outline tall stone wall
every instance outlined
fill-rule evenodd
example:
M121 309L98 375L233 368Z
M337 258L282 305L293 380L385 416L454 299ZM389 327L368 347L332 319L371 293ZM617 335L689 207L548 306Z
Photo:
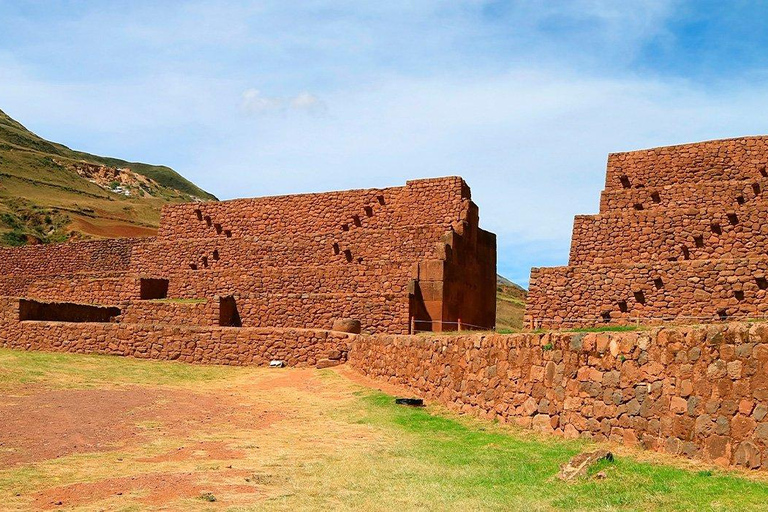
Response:
M401 187L170 205L164 207L157 238L107 240L0 250L0 296L27 297L42 301L119 305L142 299L141 280L167 281L167 290L160 299L212 299L222 296L232 297L243 327L267 326L329 329L337 318L357 318L366 332L408 333L415 324L421 330L454 330L458 322L491 329L495 322L495 236L479 228L479 216L468 186L459 176L411 181ZM142 306L133 304L129 313L121 316L122 323L152 319L209 324L207 316L185 314L196 309L148 303Z
M601 441L608 440L663 452L708 460L723 465L735 464L751 468L768 466L768 324L728 324L704 327L661 328L640 332L586 333L526 333L507 335L474 335L360 336L353 341L348 363L371 377L411 388L414 393L440 402L453 409L572 438L581 437Z
M532 270L526 317L530 327L571 327L603 323L652 322L661 319L677 321L761 317L765 315L765 248L768 244L768 203L765 193L768 159L768 137L748 137L609 155L605 189L601 195L600 214L576 216L568 267Z

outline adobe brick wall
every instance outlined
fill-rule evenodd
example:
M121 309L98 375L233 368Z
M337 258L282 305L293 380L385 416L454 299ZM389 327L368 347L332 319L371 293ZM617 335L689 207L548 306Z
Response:
M599 215L579 215L575 219L568 267L532 268L525 318L529 326L549 328L582 326L606 323L653 322L657 319L688 321L693 317L707 317L712 320L765 315L765 248L768 244L768 203L764 197L768 179L768 137L749 137L610 154Z
M267 365L272 359L283 360L289 366L315 366L320 361L330 357L341 362L345 360L351 338L349 334L318 330L300 329L211 327L195 327L161 324L41 322L35 321L18 322L18 302L8 298L0 298L0 346L6 348L60 352L101 354L171 360L194 363L237 365Z
M722 465L735 464L753 468L768 466L768 324L730 324L711 326L691 326L635 332L592 333L524 333L508 335L444 335L428 334L413 336L378 335L357 337L352 344L348 363L369 376L411 388L415 394L438 401L453 409L568 437L585 437L599 441L609 440L663 452L705 459Z

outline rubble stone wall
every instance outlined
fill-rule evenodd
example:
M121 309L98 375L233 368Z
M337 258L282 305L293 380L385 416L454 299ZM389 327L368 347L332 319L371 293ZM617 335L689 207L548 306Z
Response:
M361 336L354 340L349 358L350 364L369 376L410 388L414 393L442 403L455 410L572 438L583 437L599 441L608 440L663 452L704 459L719 464L758 468L768 465L768 324L733 324L664 328L635 332L589 333L542 333L395 336L391 335Z
M273 359L284 361L288 366L316 366L321 360L345 361L352 335L321 330L266 328L201 327L157 324L105 323L80 323L29 321L19 322L18 317L18 301L0 297L0 346L6 348L60 352L100 354L171 360L193 363L239 365L267 365Z
M604 323L652 323L662 319L677 322L751 317L766 315L765 249L768 245L768 204L764 193L768 184L768 137L747 137L613 154L609 155L605 189L602 194L599 215L579 215L575 219L568 267L532 268L525 318L528 326L549 328L587 326Z

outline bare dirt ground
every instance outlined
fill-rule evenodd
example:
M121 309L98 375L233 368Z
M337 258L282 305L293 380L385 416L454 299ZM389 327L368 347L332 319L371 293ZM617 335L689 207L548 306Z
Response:
M130 378L111 379L100 375L93 379L53 373L36 382L16 382L1 372L0 420L0 509L169 510L245 507L292 492L289 483L304 466L352 442L374 446L376 437L369 428L350 426L333 419L325 412L355 398L356 385L331 373L311 370L271 370L263 369L220 369L227 379L202 382L175 382L159 385L130 383Z

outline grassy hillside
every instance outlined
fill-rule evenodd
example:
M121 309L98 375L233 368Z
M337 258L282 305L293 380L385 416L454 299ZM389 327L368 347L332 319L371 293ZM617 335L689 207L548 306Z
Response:
M159 210L164 203L217 199L167 167L138 163L83 153L44 139L29 131L21 124L0 111L0 245L20 245L27 243L63 241L67 239L115 236L143 236L153 234L159 223Z
M497 301L496 324L497 330L519 329L523 327L523 317L527 295L527 291L518 285L501 276L497 276Z

